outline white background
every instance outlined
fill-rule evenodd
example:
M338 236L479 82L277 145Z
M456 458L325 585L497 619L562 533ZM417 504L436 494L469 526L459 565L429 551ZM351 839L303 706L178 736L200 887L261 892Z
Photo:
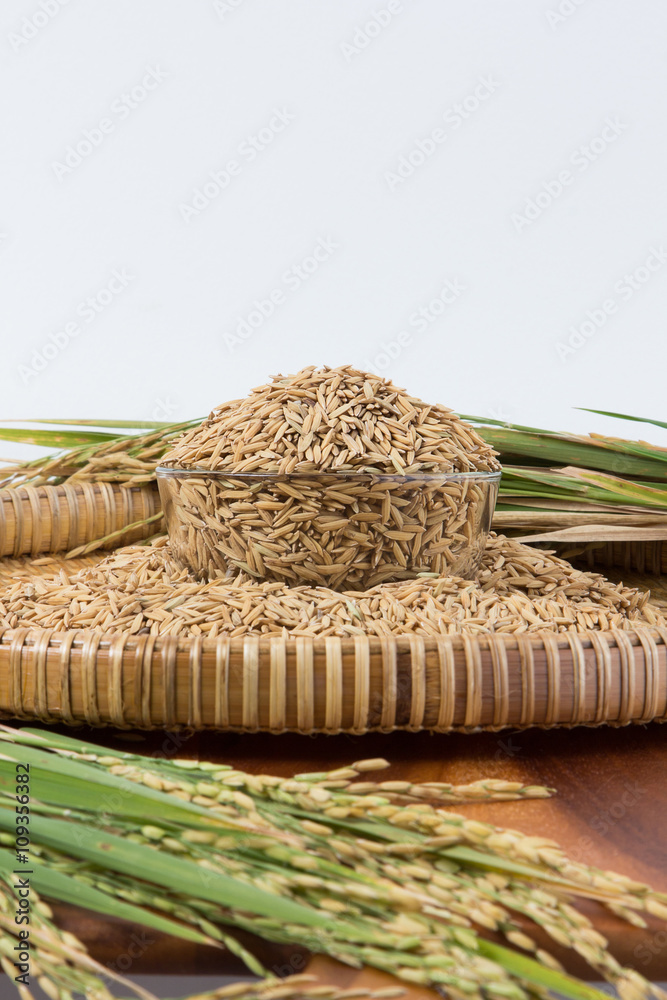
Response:
M48 417L183 419L198 416L269 378L313 363L370 365L422 397L467 412L550 428L625 434L667 443L667 432L580 413L572 407L587 406L667 419L664 388L667 265L659 253L667 243L667 7L658 0L392 0L394 14L385 26L386 0L68 0L3 0L0 16L3 163L0 256L3 378L0 419ZM309 255L320 239L337 247L297 289L283 275ZM239 321L277 289L283 298L247 339L232 343ZM92 321L81 303L104 292L114 269L132 278ZM241 166L224 191L210 185L201 211L189 211L199 190L233 158ZM569 337L610 300L615 310L563 357ZM77 163L71 152L106 117L113 129ZM162 79L134 108L118 109L151 69ZM437 316L431 306L448 279L465 289ZM273 139L251 160L241 144L258 133ZM276 109L292 120L279 132L269 133ZM408 331L390 364L381 352ZM427 328L414 327L414 312L429 309ZM564 169L572 180L559 191L554 181ZM639 267L636 292L624 283ZM436 128L445 141L423 143ZM656 248L651 273L641 268ZM61 334L76 322L76 337Z

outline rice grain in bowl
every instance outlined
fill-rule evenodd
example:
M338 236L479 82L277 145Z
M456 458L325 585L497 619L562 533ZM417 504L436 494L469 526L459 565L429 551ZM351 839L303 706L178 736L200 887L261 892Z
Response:
M495 504L500 468L493 451L473 429L445 407L427 405L384 379L349 368L308 368L253 390L247 398L222 405L205 421L179 439L157 472L174 556L201 579L244 571L257 578L338 586L368 587L388 580L412 578L420 573L473 575L479 561Z
M491 523L500 473L433 474L410 477L356 473L294 474L289 476L216 473L158 468L158 479L174 557L201 579L242 571L257 578L312 583L334 588L342 585L367 588L386 581L410 578L422 573L471 577L477 568Z

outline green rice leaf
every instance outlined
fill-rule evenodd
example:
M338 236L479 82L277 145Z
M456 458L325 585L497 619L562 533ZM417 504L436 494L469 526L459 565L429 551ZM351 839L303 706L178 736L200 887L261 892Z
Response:
M122 759L129 758L137 759L138 755L117 750L107 751L99 745L86 742L74 737L63 734L51 729L44 730L25 726L17 728L0 723L0 739L7 742L40 747L47 751L55 749L69 750L78 753L85 753L99 755L105 753ZM142 758L149 764L151 758Z
M168 422L141 420L109 420L87 419L9 419L0 421L0 425L15 423L21 423L42 424L58 426L87 426L101 428L160 429L171 427L173 422Z
M635 482L585 469L574 471L575 467L566 467L560 470L546 471L521 467L505 467L500 486L500 496L530 495L542 498L588 500L595 502L627 506L629 497L636 506L656 508L664 508L664 491L667 484Z
M639 441L628 441L624 439L604 437L592 433L589 437L593 440L601 440L605 442L604 446L614 450L614 443L618 443L621 447L624 453L650 458L656 461L667 463L667 449ZM662 474L667 476L667 470Z
M31 870L30 884L40 896L82 907L102 914L106 917L111 916L147 926L159 931L199 943L217 946L217 942L196 929L110 895L84 883L71 876L40 861L33 854L25 870ZM16 874L17 867L14 854L5 848L0 848L0 872L10 877Z
M624 420L646 423L663 428L667 428L667 422L659 421L654 419L607 411L586 408L584 407L576 407L576 409L597 414Z
M574 492L585 493L587 487L583 483L576 481L558 471L509 466L504 468L503 473L504 485L506 489L514 484L534 484L551 487L562 492Z
M484 417L462 414L458 414L462 419L477 424L487 426L491 426L532 433L543 434L552 434L560 437L559 432L552 432L544 429L523 425L501 420Z
M108 870L115 871L167 888L171 891L215 903L219 905L271 918L283 922L291 922L313 927L325 925L331 917L286 898L275 895L215 871L205 869L193 862L97 829L79 821L75 824L66 820L43 817L33 813L30 820L31 837L36 842L90 862ZM0 829L10 832L15 829L16 819L13 806L0 808Z
M0 440L51 448L57 449L96 444L106 443L115 440L119 435L100 432L41 430L20 429L0 427Z
M664 455L659 457L649 449L644 449L641 454L636 454L638 442L628 442L628 448L619 440L597 438L585 438L541 432L532 433L501 428L481 428L484 439L502 455L507 453L546 460L552 465L571 465L638 477L665 478Z
M667 498L663 489L646 486L636 482L629 482L620 478L590 471L586 469L566 468L563 472L592 485L607 489L618 497L638 503L658 507L667 507Z
M4 741L0 749L0 790L9 792L15 787L15 762L29 764L32 791L36 798L47 803L67 808L96 810L103 814L112 813L116 816L144 820L147 815L158 815L162 822L206 828L220 828L222 822L204 807L110 773L104 768L25 746L18 748Z
M609 1000L609 995L593 987L562 972L551 969L529 957L480 937L478 951L484 956L496 962L513 975L522 980L547 989L571 1000Z

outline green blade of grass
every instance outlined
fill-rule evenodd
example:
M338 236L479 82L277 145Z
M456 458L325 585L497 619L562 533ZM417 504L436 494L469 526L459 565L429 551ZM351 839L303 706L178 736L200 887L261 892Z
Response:
M490 941L479 937L479 953L494 961L517 978L554 992L571 1000L609 1000L609 995L593 987L562 972L551 969L529 957Z
M576 409L587 412L619 419L650 424L662 428L667 428L667 422L659 421L654 419L607 411L592 409L584 407L576 407Z
M10 744L15 743L37 747L49 751L53 748L72 751L78 753L89 753L97 755L108 755L120 758L136 758L137 755L116 750L110 751L99 745L90 743L49 729L45 730L25 726L17 728L0 723L0 739ZM151 763L149 758L146 763Z
M57 426L87 426L99 428L158 429L169 428L173 423L169 421L127 420L70 419L29 419L10 419L0 420L0 427L5 424L22 423L41 424Z
M143 820L151 812L164 822L210 828L215 825L219 830L220 821L204 807L110 773L106 769L26 746L16 747L4 741L0 753L0 789L8 793L15 787L15 763L29 764L32 792L40 800L57 806L97 810L103 814L112 812L118 816Z
M594 434L587 436L562 433L497 420L466 416L480 425L484 438L499 451L503 462L515 463L517 458L529 456L537 463L558 464L564 461L568 464L591 465L604 471L610 471L609 460L601 453L606 451L614 454L612 471L634 475L664 476L666 471L654 466L655 472L649 472L646 464L644 473L634 459L651 463L667 462L667 449L641 442ZM567 458L568 454L578 454L577 460Z
M622 451L627 454L631 454L643 457L648 457L656 461L667 463L667 449L639 441L628 441L624 439L606 437L593 433L589 437L594 441L602 441L604 446L613 451L615 443L620 443Z
M530 486L548 487L561 492L585 494L587 486L583 483L570 479L556 471L536 469L525 467L510 467L503 468L503 475L501 481L501 488L507 489L515 484L521 484L524 489Z
M601 447L616 450L633 452L638 449L637 453L662 460L662 453L667 452L665 448L643 442L634 442L622 438L605 436L599 434L579 435L528 426L495 419L468 415L461 415L462 419L470 421L484 428L495 427L514 432L525 432L549 438L555 438L565 442L570 442L582 444L597 444ZM575 407L579 410L626 420L647 423L661 427L667 427L667 423L661 421L629 415L580 407Z
M462 419L479 425L490 426L539 434L552 434L559 437L559 432L553 432L540 428L525 425L517 424L507 421L471 415L459 414Z
M667 507L667 497L664 490L646 486L636 482L631 482L609 475L584 469L570 467L562 470L566 474L590 484L605 489L626 501L631 499L635 504L649 505L655 507Z
M586 469L579 470L575 475L573 466L552 472L520 467L505 467L499 490L500 496L526 495L543 498L588 500L592 501L626 506L630 496L634 505L660 509L665 506L665 484L634 482Z
M165 888L188 897L209 901L225 907L285 922L292 922L311 927L322 926L329 922L330 917L287 898L275 895L221 873L203 868L193 862L97 829L82 823L44 817L33 814L30 821L31 838L35 843L51 847L68 855L88 861L105 869L119 872ZM0 829L10 832L15 829L16 819L13 808L0 808Z
M626 475L665 478L665 456L658 457L649 449L643 449L635 442L628 442L630 449L623 447L620 442L612 443L605 439L585 439L541 432L532 433L501 428L480 428L483 438L501 454L501 460L504 453L547 460L553 465L573 465ZM641 448L641 454L637 454L637 447Z
M25 868L30 871L30 884L40 896L78 906L110 916L146 926L165 933L198 943L219 946L214 939L193 928L110 895L84 883L61 871L41 862L33 855ZM18 871L14 854L5 848L0 848L0 873L14 877Z
M67 431L16 429L0 427L0 440L39 446L57 449L105 443L115 440L119 435L92 431Z

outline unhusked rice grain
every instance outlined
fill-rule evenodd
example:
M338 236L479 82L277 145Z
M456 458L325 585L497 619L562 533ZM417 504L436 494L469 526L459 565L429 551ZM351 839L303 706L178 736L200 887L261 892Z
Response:
M490 534L477 580L426 576L412 580L381 584L365 591L337 591L323 587L302 585L294 587L276 581L259 583L245 575L199 583L175 562L166 538L148 546L130 546L116 550L93 566L84 568L70 576L61 568L53 577L41 576L0 584L0 626L53 628L58 631L80 628L117 632L206 637L256 635L311 636L480 634L491 632L516 634L541 630L564 631L630 629L643 625L667 625L662 609L650 603L648 593L611 582L599 574L577 570L564 560L499 535Z
M258 472L276 474L337 472L366 472L415 476L427 472L450 473L500 470L493 448L484 442L475 429L443 405L430 405L394 385L391 381L344 365L335 369L310 366L289 377L276 376L271 383L257 387L244 399L227 402L215 409L201 425L184 433L164 457L162 465L242 473Z

